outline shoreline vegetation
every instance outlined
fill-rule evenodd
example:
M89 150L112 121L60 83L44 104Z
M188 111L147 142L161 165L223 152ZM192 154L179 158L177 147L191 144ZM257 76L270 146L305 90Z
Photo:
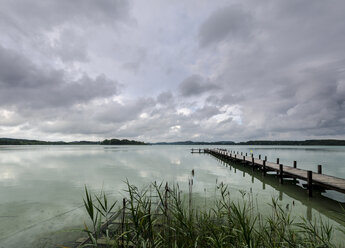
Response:
M119 140L121 139L106 139L103 141L74 141L70 142L58 141L44 141L36 140L18 139L4 138L0 138L0 145L147 145L146 143L139 141L125 139Z
M124 139L106 139L102 141L74 141L70 142L60 141L48 141L34 140L22 139L4 138L0 138L0 145L265 145L276 146L274 145L283 146L345 146L345 140L329 139L302 140L298 141L299 140L253 140L244 142L222 141L209 142L199 141L188 141L166 142L147 143L140 141Z
M127 188L122 202L109 203L105 193L91 194L85 186L84 206L87 213L88 220L83 229L87 236L78 247L201 247L269 247L273 248L286 247L343 247L344 240L335 240L337 232L345 234L345 229L332 226L328 221L323 220L321 216L309 219L293 216L292 211L294 206L284 207L279 204L277 199L272 198L264 212L260 212L256 199L249 193L240 191L242 197L236 200L232 199L228 186L222 183L216 185L215 200L209 205L202 201L196 202L192 194L193 174L189 181L189 192L183 194L178 184L174 184L170 187L166 184L153 183L147 187L139 188L127 182Z

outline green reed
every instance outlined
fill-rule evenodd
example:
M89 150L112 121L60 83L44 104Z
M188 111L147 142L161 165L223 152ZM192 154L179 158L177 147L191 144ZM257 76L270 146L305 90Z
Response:
M251 195L242 192L242 200L232 200L227 186L222 183L216 186L217 197L213 206L207 208L193 204L191 190L181 198L181 192L177 184L170 187L168 185L154 183L142 189L138 188L127 181L126 197L123 206L118 206L117 215L117 220L108 225L101 225L102 217L107 221L116 203L109 204L106 195L102 193L102 197L96 197L95 204L90 193L85 187L86 198L84 204L92 224L92 231L85 224L85 230L90 238L90 243L84 246L103 247L165 247L169 248L176 247L245 247L249 248L264 247L272 248L283 247L342 247L333 243L334 228L320 218L309 220L302 218L293 218L289 209L280 206L277 199L273 199L267 206L270 214L264 216L259 210L257 204ZM102 235L112 242L98 244Z

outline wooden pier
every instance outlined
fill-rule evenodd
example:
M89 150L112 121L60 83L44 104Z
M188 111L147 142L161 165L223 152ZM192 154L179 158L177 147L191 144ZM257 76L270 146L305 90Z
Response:
M246 166L247 165L251 166L253 170L257 169L261 170L264 176L270 171L276 172L279 179L280 183L284 183L284 178L291 178L300 179L306 181L306 187L308 191L308 195L312 198L312 192L315 187L333 190L340 192L345 194L345 179L339 178L332 176L322 174L322 166L318 164L317 172L313 172L309 170L305 170L297 168L297 163L298 162L294 161L293 166L289 166L279 163L279 157L276 162L271 162L267 161L267 156L262 160L260 154L258 158L254 158L253 154L250 155L233 151L229 151L225 149L192 149L192 153L207 153L222 159L240 163Z

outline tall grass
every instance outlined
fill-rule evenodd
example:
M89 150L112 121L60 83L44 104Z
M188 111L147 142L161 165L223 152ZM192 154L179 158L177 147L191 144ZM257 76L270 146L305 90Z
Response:
M117 220L106 226L100 224L103 220L108 220L116 203L109 205L106 196L96 197L96 204L94 204L90 192L85 188L86 199L84 199L85 207L92 224L91 227L85 226L85 230L90 238L90 242L84 246L103 247L165 247L169 248L176 247L245 247L249 248L264 247L272 248L283 247L343 247L332 243L334 231L331 225L321 219L307 220L303 218L293 218L289 209L281 207L275 198L267 206L268 215L260 213L257 204L252 197L242 193L242 200L232 200L227 186L221 183L216 186L217 196L214 206L206 208L192 203L192 191L190 187L189 193L181 197L181 192L178 185L159 184L154 183L147 187L139 189L127 181L126 197L122 206L118 206ZM99 244L101 235L112 242Z

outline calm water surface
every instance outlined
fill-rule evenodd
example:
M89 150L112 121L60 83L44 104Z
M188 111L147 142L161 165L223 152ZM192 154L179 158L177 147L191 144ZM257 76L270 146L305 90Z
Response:
M239 189L251 194L258 200L260 207L264 209L273 197L277 197L282 205L294 205L292 210L295 214L310 218L317 216L327 219L337 227L345 226L345 218L340 206L345 202L345 195L331 191L316 193L314 198L308 199L306 191L302 187L303 182L297 182L297 185L290 181L281 186L274 176L262 177L261 173L252 171L239 165L226 166L220 161L210 155L202 154L191 154L188 146L0 146L0 247L52 247L65 241L75 239L80 233L75 229L81 229L87 215L81 205L85 184L93 191L98 192L102 189L109 193L113 198L121 199L125 186L124 182L127 178L131 183L142 186L154 181L178 182L183 189L187 188L191 170L195 168L194 187L193 191L200 197L213 198L216 182L223 182L228 184L234 197L240 197ZM260 146L222 146L225 148L242 152L253 152L255 156L259 154L267 156L269 161L275 161L278 156L283 164L292 165L294 159L298 161L298 167L316 171L318 164L323 164L323 173L335 176L345 178L345 147Z

